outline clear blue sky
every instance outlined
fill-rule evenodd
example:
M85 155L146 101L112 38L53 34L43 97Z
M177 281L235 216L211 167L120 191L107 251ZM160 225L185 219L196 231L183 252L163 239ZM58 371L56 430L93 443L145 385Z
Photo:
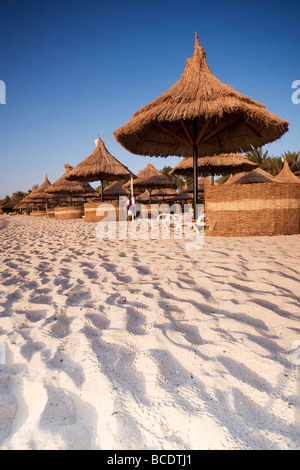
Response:
M265 105L269 111L290 122L290 130L277 142L264 146L271 157L287 151L300 151L300 106L292 103L292 82L300 79L299 1L252 1L152 0L148 2L132 0L105 2L101 0L1 0L0 15L0 79L6 83L6 105L0 105L0 198L17 190L27 191L33 183L42 184L46 172L52 183L64 173L63 163L75 166L93 151L98 133L112 154L137 174L150 161L160 170L166 164L174 166L181 160L177 157L162 158L144 157L130 154L116 142L112 132L131 119L133 113L165 91L179 79L185 67L186 59L193 54L195 31L206 53L209 67L220 80Z

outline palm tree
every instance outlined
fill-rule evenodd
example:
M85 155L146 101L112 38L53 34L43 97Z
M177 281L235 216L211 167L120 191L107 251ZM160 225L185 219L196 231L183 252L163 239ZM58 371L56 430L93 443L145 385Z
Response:
M278 174L279 174L283 167L283 160L279 157L268 157L265 162L265 170L272 175L275 176Z
M164 166L162 170L161 171L164 175L171 179L174 184L176 185L176 189L181 190L183 187L185 183L185 179L181 176L177 175L171 175L169 174L172 169L172 167L170 166Z
M263 152L262 148L257 148L245 153L245 156L251 161L259 165L259 167L267 171L266 166L266 161L271 157L268 157L268 151Z

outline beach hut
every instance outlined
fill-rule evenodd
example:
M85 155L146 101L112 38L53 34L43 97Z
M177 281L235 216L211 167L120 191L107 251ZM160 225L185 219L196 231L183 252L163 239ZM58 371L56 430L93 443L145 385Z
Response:
M198 174L204 176L211 175L211 184L214 185L214 177L216 174L221 175L226 175L234 173L248 172L256 168L257 164L252 162L242 155L234 153L224 154L203 157L199 157L197 162ZM179 164L170 171L170 174L178 175L191 176L193 173L193 157L189 157L183 159Z
M151 164L148 164L145 168L138 173L136 178L134 181L134 187L141 189L148 189L150 197L150 205L152 200L152 189L171 188L175 186L175 185L168 177L158 170ZM124 186L125 189L129 186L130 182L128 181Z
M110 154L99 135L96 147L91 154L75 167L65 176L68 181L79 181L84 182L101 181L101 201L103 201L103 181L129 180L130 178L135 176L128 168L118 161L115 157Z
M194 208L195 217L197 209L197 195L198 157L235 152L244 152L279 139L288 129L288 122L268 112L265 106L240 93L230 86L223 83L213 75L207 64L205 52L200 44L196 33L193 58L188 59L182 76L170 89L135 113L129 121L114 132L115 139L125 148L134 154L166 157L176 155L182 157L189 157L193 154Z
M292 183L300 184L300 179L292 172L286 159L284 159L284 164L283 168L280 173L276 176L275 175L274 180L275 182Z

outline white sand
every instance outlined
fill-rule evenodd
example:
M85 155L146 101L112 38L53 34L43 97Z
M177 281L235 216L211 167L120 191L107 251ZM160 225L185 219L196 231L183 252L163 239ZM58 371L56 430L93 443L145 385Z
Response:
M1 283L0 288L0 443L0 449L178 449L300 449L300 337L300 236L241 238L206 238L202 251L185 251L185 240L101 241L95 237L95 224L78 220L64 221L0 216Z

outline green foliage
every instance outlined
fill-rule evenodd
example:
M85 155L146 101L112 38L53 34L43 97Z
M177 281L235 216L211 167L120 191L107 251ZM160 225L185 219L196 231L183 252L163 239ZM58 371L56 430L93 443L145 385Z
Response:
M286 152L280 156L270 157L268 155L268 151L263 152L262 148L258 148L246 153L245 156L253 162L258 164L260 168L275 176L282 170L284 163L284 159L285 157L292 172L296 175L300 175L300 152Z
M170 166L164 166L161 172L170 179L171 179L172 182L175 183L175 189L181 190L184 187L185 183L185 178L181 177L183 176L175 175L171 175L169 174L172 169L172 167Z

